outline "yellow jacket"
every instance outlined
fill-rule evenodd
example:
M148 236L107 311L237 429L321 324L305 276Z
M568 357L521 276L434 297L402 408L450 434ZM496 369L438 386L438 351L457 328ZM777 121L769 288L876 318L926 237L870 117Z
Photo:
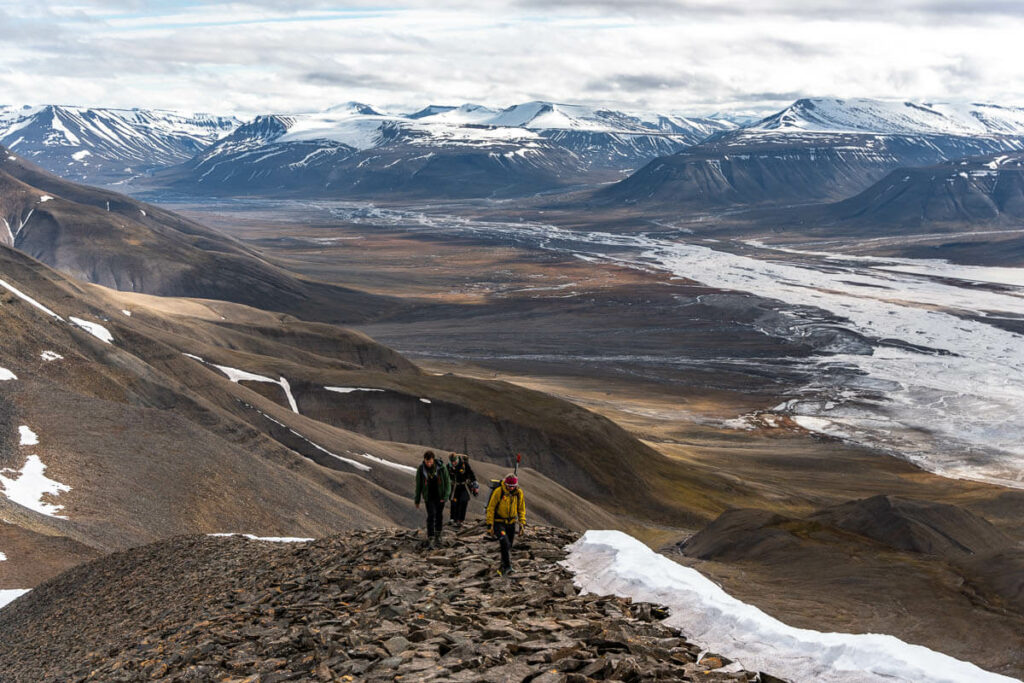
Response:
M522 489L518 488L514 491L509 491L503 483L494 489L489 500L486 512L486 521L488 526L492 526L496 521L510 523L518 521L521 525L526 526L526 518L525 495Z

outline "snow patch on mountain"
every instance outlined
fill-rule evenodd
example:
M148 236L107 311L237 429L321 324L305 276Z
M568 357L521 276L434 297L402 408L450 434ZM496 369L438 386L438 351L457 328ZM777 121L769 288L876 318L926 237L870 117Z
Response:
M112 343L114 338L110 331L102 325L69 315L69 320L78 327L84 330L93 336L108 344Z
M964 681L1009 683L1014 680L918 645L909 644L890 635L830 633L792 627L735 598L694 569L682 566L655 552L631 536L618 531L589 531L570 547L565 566L575 574L575 582L584 592L602 595L612 594L668 606L672 614L664 622L682 629L693 642L739 660L747 670L768 670L790 680L854 683L882 680L922 683L958 683Z
M21 425L19 428L20 444L21 446L32 445L37 445L39 442L38 435L26 425Z
M52 517L66 519L63 515L58 514L64 506L43 501L44 496L55 496L61 493L70 491L71 487L49 478L45 474L46 466L37 455L29 455L21 469L6 468L0 471L0 484L6 497L13 502L40 513Z

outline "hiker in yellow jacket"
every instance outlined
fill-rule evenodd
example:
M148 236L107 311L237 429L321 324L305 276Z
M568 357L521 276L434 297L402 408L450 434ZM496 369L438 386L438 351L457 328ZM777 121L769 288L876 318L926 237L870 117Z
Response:
M516 526L518 522L520 534L526 531L526 517L525 494L519 486L517 476L510 474L493 490L487 506L486 521L491 532L501 543L501 563L500 574L508 574L512 572L510 553L516 534Z

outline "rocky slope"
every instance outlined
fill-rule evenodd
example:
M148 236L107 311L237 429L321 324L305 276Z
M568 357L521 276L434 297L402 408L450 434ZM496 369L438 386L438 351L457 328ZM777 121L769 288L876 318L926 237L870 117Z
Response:
M269 543L241 538L183 537L111 555L68 572L44 584L0 612L0 653L5 681L51 681L234 680L267 683L289 680L344 680L533 681L539 683L598 680L643 681L650 680L769 681L770 676L718 669L729 661L686 642L680 633L657 622L668 615L658 606L618 598L576 594L570 575L558 565L574 535L563 530L535 526L515 551L517 572L508 578L495 575L495 548L480 525L464 529L438 550L423 551L414 532L376 530L355 532L300 544Z

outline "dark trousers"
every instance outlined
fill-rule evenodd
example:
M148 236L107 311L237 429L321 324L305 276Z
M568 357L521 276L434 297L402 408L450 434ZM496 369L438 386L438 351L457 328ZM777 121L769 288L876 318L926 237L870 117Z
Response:
M511 567L511 562L510 553L514 543L516 531L516 523L494 522L494 530L498 537L500 543L501 561L502 568L507 568Z
M465 485L456 485L454 496L452 502L450 513L451 520L454 522L464 522L470 498L470 493L468 489Z
M427 538L441 535L443 524L443 511L445 500L432 500L428 498L425 501L427 520Z

